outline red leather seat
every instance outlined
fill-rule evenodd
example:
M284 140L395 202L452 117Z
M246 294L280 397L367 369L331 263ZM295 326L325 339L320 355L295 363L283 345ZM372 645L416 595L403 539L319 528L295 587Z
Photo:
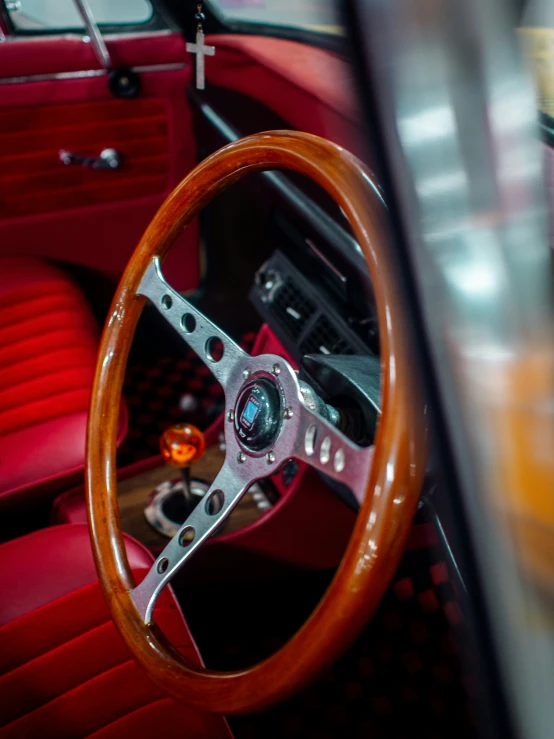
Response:
M87 411L96 361L99 332L90 308L80 290L67 274L47 263L30 257L5 257L0 259L0 507L27 502L31 496L53 494L78 482L83 469ZM123 413L120 432L125 433L126 417Z
M86 525L75 524L52 527L0 545L0 739L37 737L113 739L127 737L146 739L173 736L185 739L230 739L232 735L224 718L200 713L176 703L155 686L133 660L111 621L96 578ZM154 619L175 645L192 663L201 664L201 659L174 596L167 588L159 599ZM129 560L138 580L154 561L148 551L135 541L126 536Z

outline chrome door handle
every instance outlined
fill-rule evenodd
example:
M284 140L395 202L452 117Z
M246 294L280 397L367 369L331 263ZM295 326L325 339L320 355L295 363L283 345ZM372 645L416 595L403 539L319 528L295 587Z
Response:
M122 164L122 156L117 150L110 148L106 148L100 152L100 155L96 157L92 156L88 156L76 153L63 149L58 152L59 159L65 165L77 165L95 169L119 169Z

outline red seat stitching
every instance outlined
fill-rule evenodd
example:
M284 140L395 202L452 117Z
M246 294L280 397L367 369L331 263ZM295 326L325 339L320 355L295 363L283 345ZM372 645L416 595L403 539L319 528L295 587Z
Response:
M1 412L7 411L22 405L28 406L30 402L39 401L56 395L51 393L46 394L42 393L37 397L32 397L32 386L40 386L40 383L50 378L59 378L59 383L67 390L90 389L90 383L82 384L82 370L90 370L90 379L92 379L92 369L89 364L80 364L64 368L61 372L58 368L33 378L27 378L21 381L13 383L0 384L0 390L3 395L3 407ZM24 394L25 398L23 403L20 395L14 398L10 404L5 405L5 399L7 394L12 392L17 389ZM71 386L68 378L68 375L79 371L79 382L75 386ZM24 391L27 386L27 392ZM29 400L31 394L32 399Z
M61 642L41 653L3 673L0 674L0 679L48 656L54 652L68 645L76 644L80 640L86 637L90 634L109 625L113 625L113 621L109 619L97 625L80 633L68 640ZM174 607L168 606L162 606L156 609L156 614L164 612L175 613L180 619L181 617ZM193 648L187 645L178 648Z
M158 703L166 702L170 702L173 700L167 696L162 698L158 698L135 709L121 716L114 720L109 722L100 728L95 730L92 734L87 735L86 739L93 739L93 737L104 731L109 727L114 725L123 720L139 712L152 707Z

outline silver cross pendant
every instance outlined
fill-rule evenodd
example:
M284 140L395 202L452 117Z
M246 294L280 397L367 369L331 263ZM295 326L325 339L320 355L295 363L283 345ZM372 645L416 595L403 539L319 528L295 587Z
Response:
M211 56L215 55L215 48L216 47L204 44L204 34L202 30L198 29L196 33L196 43L187 42L186 49L189 53L196 54L196 88L200 90L205 89L205 55Z

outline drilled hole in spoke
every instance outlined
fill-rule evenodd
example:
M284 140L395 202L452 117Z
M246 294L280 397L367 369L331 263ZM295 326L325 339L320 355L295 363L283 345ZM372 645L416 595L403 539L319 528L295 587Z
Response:
M222 490L216 490L211 493L206 501L205 508L207 514L211 516L215 516L222 510L224 503L224 494Z
M162 297L161 302L162 306L165 310L169 310L172 306L173 302L171 297L167 294Z
M194 540L195 536L195 530L192 526L188 526L179 534L179 542L180 546L184 547L188 547Z
M339 448L335 454L334 461L334 468L337 473L342 472L345 466L345 454L343 449Z
M312 456L315 450L315 447L317 435L317 428L316 424L312 424L307 430L305 436L305 451L308 456Z
M157 564L157 571L160 575L161 574L165 573L168 568L169 562L168 558L163 557Z
M328 464L330 457L331 443L331 438L327 436L324 439L321 445L320 454L320 460L322 464Z
M193 333L196 328L196 320L194 316L189 313L185 313L181 319L181 328L187 333Z
M224 352L224 347L223 343L218 337L212 337L207 340L205 348L206 355L210 361L214 362L218 362L222 359Z

